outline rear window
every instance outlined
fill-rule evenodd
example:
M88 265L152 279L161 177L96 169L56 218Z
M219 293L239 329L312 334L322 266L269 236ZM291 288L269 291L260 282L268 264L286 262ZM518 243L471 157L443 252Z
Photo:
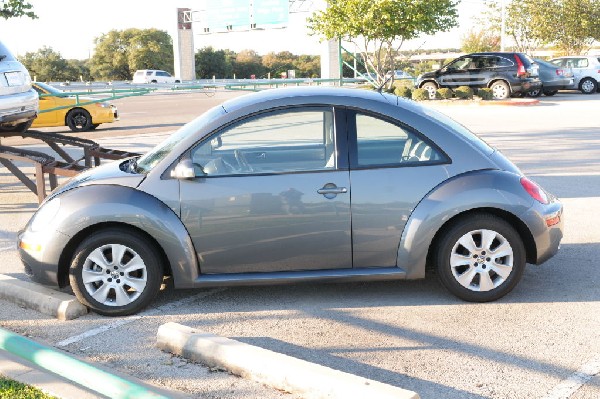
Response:
M15 61L15 59L11 52L6 48L2 42L0 42L0 61Z

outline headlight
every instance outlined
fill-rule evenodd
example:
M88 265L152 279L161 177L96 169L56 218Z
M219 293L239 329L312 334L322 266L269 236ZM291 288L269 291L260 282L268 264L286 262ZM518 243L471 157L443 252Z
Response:
M55 198L44 204L41 208L40 207L33 217L30 226L31 231L38 231L44 228L49 224L50 224L59 211L60 205L60 198Z
M104 102L99 102L101 103L94 103L98 106L104 108L108 108L112 106L108 103Z

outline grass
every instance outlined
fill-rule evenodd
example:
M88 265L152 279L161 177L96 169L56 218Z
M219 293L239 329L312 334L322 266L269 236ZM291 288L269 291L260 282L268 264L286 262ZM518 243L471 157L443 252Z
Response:
M0 375L0 399L58 399L54 397L49 395L48 395L36 388L23 384Z

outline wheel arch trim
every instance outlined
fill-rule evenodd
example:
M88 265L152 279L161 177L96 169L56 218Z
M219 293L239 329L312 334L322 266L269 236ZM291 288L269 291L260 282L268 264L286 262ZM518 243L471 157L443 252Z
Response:
M524 189L520 189L519 176L514 173L496 170L484 170L470 172L456 176L440 184L422 199L412 212L401 235L397 256L397 266L407 271L407 279L416 279L425 277L425 272L431 249L437 234L457 217L469 212L486 212L503 216L511 215L511 222L517 219L521 222L518 226L514 226L522 237L527 253L527 260L535 258L535 242L532 234L523 218L532 207L534 200L528 196ZM529 250L534 251L530 256Z
M67 273L74 252L79 244L86 236L86 232L95 231L99 228L119 226L139 230L153 242L157 244L167 263L163 265L166 274L171 274L176 287L189 287L198 276L198 264L195 249L187 231L175 212L165 204L149 194L133 188L114 185L89 185L79 187L61 194L62 209L57 218L57 230L70 238L60 255L58 282L63 282L65 269Z

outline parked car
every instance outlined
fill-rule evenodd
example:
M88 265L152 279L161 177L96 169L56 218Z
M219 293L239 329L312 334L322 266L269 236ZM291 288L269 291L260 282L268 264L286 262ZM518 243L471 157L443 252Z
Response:
M51 85L39 82L34 82L33 87L41 97L39 102L40 110L42 111L55 108L59 108L52 111L40 113L33 123L32 127L43 127L68 126L73 132L82 132L96 129L101 123L110 123L119 120L117 107L110 103L105 101L88 104L84 104L94 99L90 97L79 97L79 105L75 96L65 96L65 92L55 88Z
M133 77L132 83L136 84L157 83L170 83L168 84L176 83L180 83L180 80L170 75L168 72L160 70L137 70Z
M38 96L31 86L31 80L30 75L26 68L17 60L0 40L0 130L7 131L25 132L30 126L38 111Z
M574 74L570 68L564 68L543 60L535 59L535 61L539 67L539 77L542 82L542 87L529 91L526 95L533 97L539 97L542 93L547 96L554 96L559 90L566 89L572 86L574 82Z
M591 94L597 92L599 88L598 82L600 82L600 56L569 56L567 57L561 57L551 60L550 62L562 68L569 68L573 71L574 77L574 81L572 85L567 88L571 89L579 90L585 94Z
M444 87L453 89L461 86L467 86L475 88L491 88L493 95L495 99L505 99L515 94L526 93L541 87L541 82L538 77L538 66L530 57L522 53L498 52L490 52L486 53L474 53L457 58L436 71L425 73L418 77L416 87L425 89L429 92L430 98L434 100L436 89Z
M395 70L394 73L394 79L398 80L399 79L413 79L413 76L412 76L406 72L401 70ZM391 71L387 73L386 76L387 77L391 76Z
M527 262L539 264L556 254L562 237L562 203L526 177L498 151L443 114L396 96L369 91L335 88L306 87L269 90L230 100L212 109L185 126L142 157L111 163L86 171L60 187L45 200L18 237L18 248L27 274L40 283L62 286L70 285L80 301L102 315L127 315L141 310L157 296L164 275L170 275L176 288L210 287L228 285L334 281L419 279L425 277L426 265L437 268L441 281L452 293L465 300L483 302L497 299L510 292L520 279Z

